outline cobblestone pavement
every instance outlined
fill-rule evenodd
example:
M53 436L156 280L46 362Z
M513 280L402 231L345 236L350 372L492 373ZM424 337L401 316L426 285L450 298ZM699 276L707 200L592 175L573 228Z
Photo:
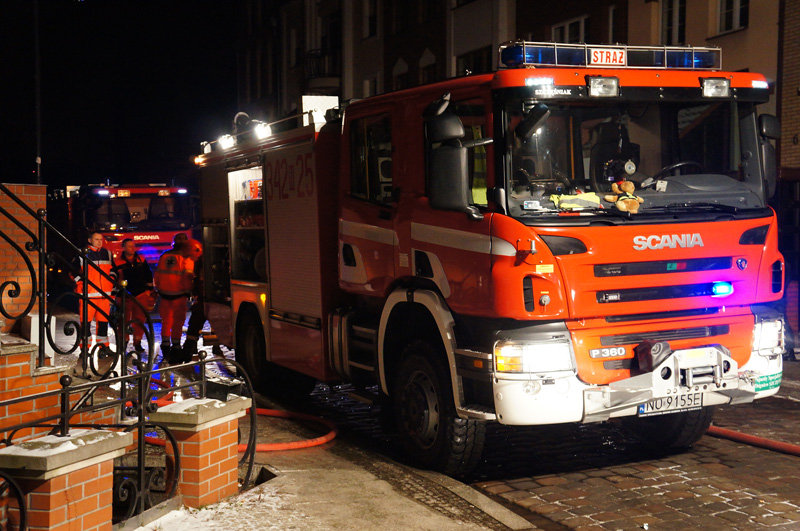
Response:
M600 530L748 529L759 528L800 529L800 458L706 435L688 452L669 455L654 455L630 440L614 422L594 425L571 425L513 428L490 424L483 459L469 485L517 512L537 528L559 530L563 529ZM778 398L769 398L746 405L718 408L714 425L800 445L798 414L800 407L800 362L787 362L784 385ZM393 435L380 427L380 409L348 399L346 388L318 386L312 401L306 408L330 419L340 427L341 436L359 445L376 449L389 458L402 462L402 456L393 453Z
M485 456L481 473L488 477L472 483L474 487L503 501L544 529L651 529L748 529L759 528L800 529L800 457L776 452L706 435L689 452L673 455L649 456L638 449L610 425L563 429L557 437L540 431L535 435L529 430L526 451L535 457L513 464L517 459L506 460L496 455L510 452L517 457L525 435L493 434L495 446ZM788 361L786 369L787 385L777 398L764 399L753 404L718 408L714 425L800 445L798 414L800 403L795 397L800 363ZM497 439L505 435L505 444ZM494 460L496 465L487 467Z

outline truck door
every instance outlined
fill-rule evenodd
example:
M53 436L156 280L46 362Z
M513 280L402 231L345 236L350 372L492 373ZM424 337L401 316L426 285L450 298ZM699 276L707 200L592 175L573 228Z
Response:
M344 135L349 148L343 152L342 169L342 206L339 231L339 285L348 291L375 296L383 296L395 278L395 259L397 251L398 239L394 226L396 207L393 189L393 161L392 116L389 108L370 107L368 111L360 109L355 117L349 117L345 125Z

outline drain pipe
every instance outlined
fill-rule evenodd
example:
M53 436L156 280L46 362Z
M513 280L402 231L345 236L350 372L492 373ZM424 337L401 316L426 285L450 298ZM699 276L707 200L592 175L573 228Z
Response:
M715 426L711 425L707 430L707 434L714 437L727 439L778 452L796 456L800 456L800 445L778 441Z

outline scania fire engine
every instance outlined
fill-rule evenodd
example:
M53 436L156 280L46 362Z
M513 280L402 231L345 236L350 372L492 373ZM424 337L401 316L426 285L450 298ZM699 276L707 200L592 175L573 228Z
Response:
M303 112L294 126L252 122L253 128L208 144L196 160L201 169L202 215L206 223L207 286L224 284L230 298L237 358L258 381L297 386L303 379L350 382L390 403L407 452L423 465L462 475L478 462L488 421L517 426L621 420L644 441L665 448L689 448L709 427L715 405L748 403L777 393L782 376L783 318L772 306L784 293L784 260L778 250L776 215L767 203L776 186L776 158L771 140L779 136L778 120L755 110L771 93L765 77L753 72L723 72L719 48L606 46L513 42L501 46L499 71L448 80L366 98L327 112Z
M48 202L48 217L64 230L76 246L84 246L88 232L100 232L104 237L107 246L115 256L120 253L122 239L131 238L136 242L138 250L154 268L161 253L170 248L175 234L182 232L190 235L197 222L194 203L186 188L157 183L153 184L106 184L71 186L52 192Z

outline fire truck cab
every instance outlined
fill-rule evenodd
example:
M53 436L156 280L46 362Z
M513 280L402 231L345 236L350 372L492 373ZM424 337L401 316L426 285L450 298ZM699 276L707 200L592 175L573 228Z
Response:
M778 250L776 216L767 201L775 191L777 119L755 111L769 96L769 85L760 73L721 71L721 51L715 48L603 46L513 42L500 47L501 69L494 73L458 78L355 101L321 120L321 112L303 114L295 128L253 123L254 129L209 145L199 158L204 219L217 236L205 246L220 256L207 261L207 275L226 285L236 333L236 356L255 377L297 388L303 380L348 381L390 403L407 452L422 464L453 474L467 473L480 458L486 422L532 425L623 419L644 441L663 447L690 447L708 428L715 405L744 403L777 393L782 373L783 319L771 305L784 294L784 261Z

